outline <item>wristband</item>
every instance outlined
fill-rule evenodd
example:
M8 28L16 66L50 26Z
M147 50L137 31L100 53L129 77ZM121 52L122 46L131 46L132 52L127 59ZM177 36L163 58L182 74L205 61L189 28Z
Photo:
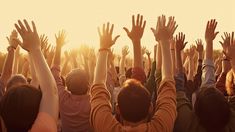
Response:
M104 51L110 51L110 49L108 48L101 48L100 47L99 52Z
M16 48L13 46L8 46L7 48L8 52L12 50L14 51Z

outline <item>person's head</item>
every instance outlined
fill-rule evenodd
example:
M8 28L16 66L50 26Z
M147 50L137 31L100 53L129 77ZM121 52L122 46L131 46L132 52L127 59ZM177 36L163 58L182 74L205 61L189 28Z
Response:
M19 86L14 86L9 89L2 98L0 104L0 114L4 124L4 128L6 128L8 132L17 132L15 131L24 132L28 132L31 128L37 116L39 109L40 103L42 96L42 94L40 90L35 88L35 87L28 85L17 85Z
M230 96L234 96L235 94L235 80L234 82L235 78L233 74L233 71L232 70L228 72L226 78L226 90L228 95Z
M202 88L197 97L197 99L195 103L195 112L199 119L200 124L208 131L210 132L213 131L222 131L229 121L230 115L230 110L229 105L223 94L220 91L213 87L209 87L207 88Z
M24 76L20 74L15 74L17 75L13 75L8 81L6 86L6 90L8 90L12 87L23 84L27 84L27 80Z
M118 93L118 97L117 114L119 114L123 120L128 121L126 122L137 123L146 120L152 112L153 108L151 102L151 98L150 94L144 86L138 81L134 79L130 79L126 81L125 81L119 94Z
M90 86L89 84L89 80L88 75L84 70L78 69L74 69L69 73L68 74L65 80L65 85L66 83L67 88L72 94L79 95L83 95L87 94L88 91Z

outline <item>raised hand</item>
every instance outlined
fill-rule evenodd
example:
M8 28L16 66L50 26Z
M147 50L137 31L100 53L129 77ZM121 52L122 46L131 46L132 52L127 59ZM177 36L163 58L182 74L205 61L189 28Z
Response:
M40 35L41 49L42 50L44 50L48 48L48 38L49 37L45 36L45 34L41 35Z
M66 33L63 29L62 31L59 31L57 35L55 33L56 43L58 47L63 47L66 43Z
M183 50L188 42L185 42L185 33L184 35L181 31L177 36L176 34L175 43L175 48L177 52L179 52Z
M137 18L135 22L135 17L133 14L132 19L132 28L130 32L126 27L123 28L126 32L128 36L133 42L140 41L143 35L145 26L146 25L146 21L144 20L143 22L143 16L139 14L138 13Z
M219 42L222 44L223 50L223 51L225 55L228 59L235 59L235 52L234 54L235 50L235 43L234 36L234 32L230 33L232 34L225 33L224 36L225 34L225 38L222 37L223 41L225 42L221 43L223 42Z
M115 44L116 40L121 36L119 35L117 35L113 40L112 38L113 30L114 26L113 23L110 29L109 21L105 27L105 24L103 24L103 29L101 34L100 28L98 28L98 31L100 39L100 49L110 49L111 46Z
M129 54L129 47L128 46L124 46L122 49L122 56L125 57Z
M173 35L178 26L177 24L176 26L176 23L174 19L174 17L169 17L169 20L167 26L166 23L166 17L163 15L158 17L158 21L157 24L156 29L152 28L151 29L155 37L155 40L158 41L163 40L161 41L168 40L169 40L173 38Z
M36 27L33 21L32 20L33 31L30 27L27 21L25 19L24 22L24 26L23 23L19 20L18 19L18 24L15 24L15 26L18 32L22 38L23 42L24 43L20 43L20 46L27 51L30 52L34 50L40 50L41 46L40 45L40 41L37 31Z
M217 24L216 20L214 19L213 19L207 22L207 24L205 34L205 38L207 42L209 41L213 41L214 40L216 36L219 32L215 32L215 31Z
M203 46L202 41L203 40L199 39L197 40L196 41L196 50L198 53L202 53L203 51Z
M16 49L19 44L20 44L20 40L18 39L18 35L16 30L13 30L11 33L10 37L7 37L7 39L9 43L9 45L15 49Z

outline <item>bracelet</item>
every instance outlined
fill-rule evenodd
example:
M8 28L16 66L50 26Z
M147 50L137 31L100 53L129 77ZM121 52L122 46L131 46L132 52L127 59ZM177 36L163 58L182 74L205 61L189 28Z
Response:
M9 53L10 50L14 50L17 49L13 46L8 46L7 49Z
M101 48L100 47L99 52L104 51L110 51L110 49L108 48Z

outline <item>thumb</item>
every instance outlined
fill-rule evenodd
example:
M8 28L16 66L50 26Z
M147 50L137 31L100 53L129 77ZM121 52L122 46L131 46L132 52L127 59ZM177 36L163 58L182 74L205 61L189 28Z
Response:
M126 31L127 35L130 33L128 29L125 27L122 28Z
M151 30L155 35L155 31L157 31L153 28L151 28Z
M121 35L118 35L114 38L113 43L114 45L116 41L120 36Z
M215 38L216 37L219 32L216 32L215 34Z

